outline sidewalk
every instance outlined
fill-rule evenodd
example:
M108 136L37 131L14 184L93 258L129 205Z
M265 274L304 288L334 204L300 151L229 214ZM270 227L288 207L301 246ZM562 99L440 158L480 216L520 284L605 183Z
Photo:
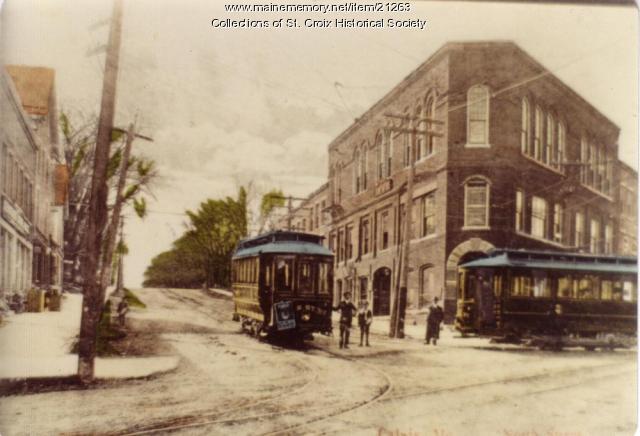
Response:
M476 337L461 337L460 333L456 331L453 325L443 324L440 331L440 339L437 346L447 347L462 348L494 347L494 344L490 344L488 338ZM426 334L426 320L427 312L425 308L424 310L408 310L406 314L404 331L406 337L400 341L410 341L413 343L424 343ZM380 335L388 337L390 324L390 316L374 316L370 329L370 333L376 335ZM337 335L340 316L338 312L333 312L332 317L335 333ZM357 319L354 315L352 331L352 338L359 334L357 323Z
M15 379L74 376L77 372L78 358L77 354L70 354L69 351L79 331L82 305L82 296L77 294L64 294L61 312L48 312L15 314L6 318L6 324L0 327L0 379ZM95 374L98 379L145 377L158 373L174 370L178 364L178 357L147 357L145 358L96 358L95 367Z

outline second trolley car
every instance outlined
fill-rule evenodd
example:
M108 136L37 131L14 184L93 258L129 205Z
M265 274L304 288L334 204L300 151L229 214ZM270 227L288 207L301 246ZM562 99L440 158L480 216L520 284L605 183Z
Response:
M461 265L459 269L459 292L455 325L463 333L474 333L508 337L516 339L538 335L562 335L573 338L593 338L616 335L636 336L637 324L637 257L613 256L539 251L496 249L489 253L488 257L475 260Z
M298 338L304 338L313 333L329 334L331 330L333 267L333 253L322 245L322 237L306 233L286 231L275 231L240 242L232 258L232 283L235 307L234 318L242 322L243 327L256 335L292 335Z

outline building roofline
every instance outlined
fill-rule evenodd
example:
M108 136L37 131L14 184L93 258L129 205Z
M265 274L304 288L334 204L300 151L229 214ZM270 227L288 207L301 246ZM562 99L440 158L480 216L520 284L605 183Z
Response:
M541 72L540 78L544 76L548 76L554 84L558 86L580 102L593 115L604 120L614 127L614 128L619 135L620 127L603 114L593 105L555 75L532 56L513 41L509 40L490 40L486 41L455 41L447 42L414 69L404 78L389 91L379 99L368 109L350 125L328 144L328 149L330 150L347 137L362 123L372 117L378 108L393 98L408 86L415 82L420 74L422 72L443 56L455 49L460 49L471 46L476 47L486 46L487 47L500 45L513 48L532 65Z

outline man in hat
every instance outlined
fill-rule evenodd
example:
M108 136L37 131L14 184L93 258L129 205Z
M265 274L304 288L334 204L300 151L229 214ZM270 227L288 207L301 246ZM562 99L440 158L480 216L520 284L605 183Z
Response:
M332 309L340 312L340 348L348 348L350 330L352 322L353 313L357 311L357 309L350 300L350 292L345 292L343 299L338 306Z
M426 333L425 344L430 344L432 338L433 340L433 345L436 345L439 338L440 324L442 323L444 316L443 310L438 304L438 297L434 297L433 302L430 306L428 311L427 322L427 328Z

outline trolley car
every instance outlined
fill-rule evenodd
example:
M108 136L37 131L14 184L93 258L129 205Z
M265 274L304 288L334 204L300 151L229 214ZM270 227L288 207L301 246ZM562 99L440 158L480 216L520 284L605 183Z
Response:
M287 231L274 231L240 242L232 258L232 284L235 304L234 319L241 321L243 328L258 336L290 336L301 339L317 332L327 334L331 332L332 293L333 273L333 253L322 245L322 237L317 235Z
M611 346L621 338L635 338L637 327L637 257L613 256L537 251L494 249L486 257L463 264L459 269L459 294L455 324L457 329L463 333L473 333L496 336L518 342L524 338L555 338L556 344L585 346L588 350L604 344Z

